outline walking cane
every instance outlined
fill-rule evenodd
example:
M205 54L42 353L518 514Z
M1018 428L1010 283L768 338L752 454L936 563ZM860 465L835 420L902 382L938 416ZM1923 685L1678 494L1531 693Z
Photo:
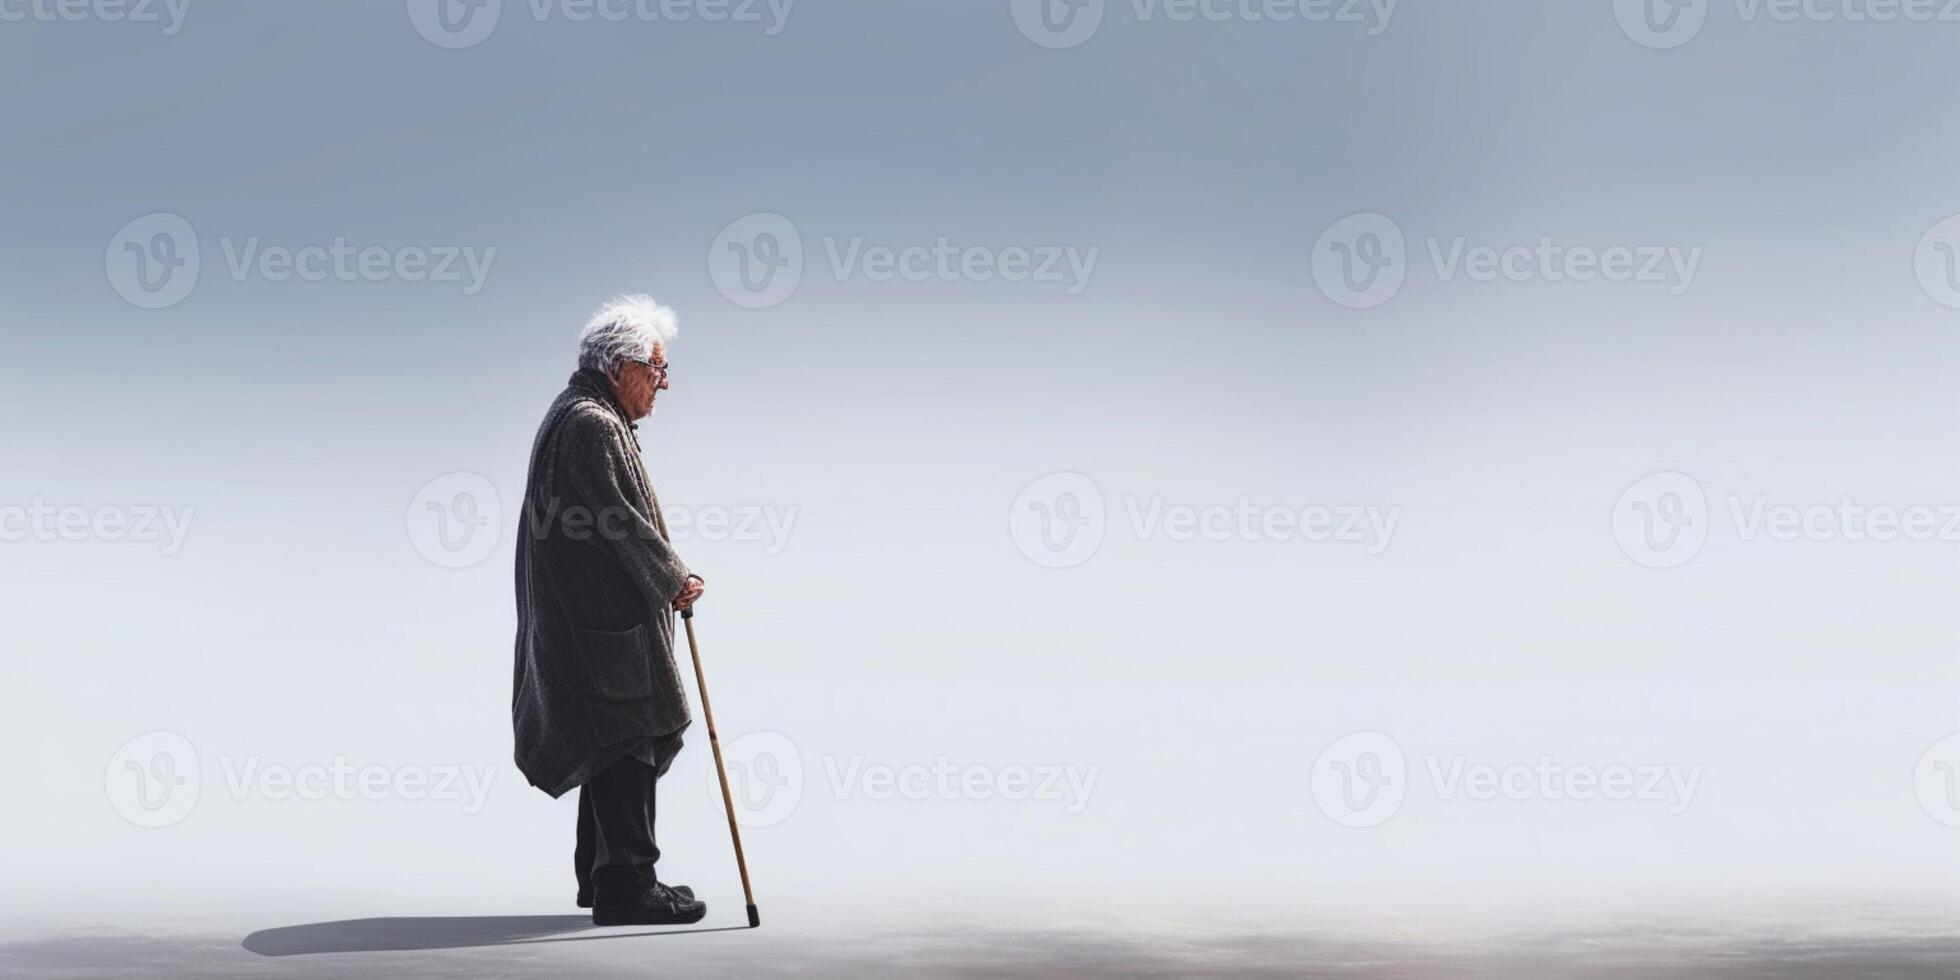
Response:
M759 914L752 892L738 826L704 675L692 621L693 615L691 608L681 612L696 677L709 738L745 899L749 928L759 927Z

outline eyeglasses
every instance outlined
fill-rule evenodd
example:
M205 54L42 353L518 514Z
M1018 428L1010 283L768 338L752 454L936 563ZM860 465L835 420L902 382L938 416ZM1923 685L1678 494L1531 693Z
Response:
M657 380L664 380L668 377L670 365L665 363L656 364L648 360L636 358L627 358L632 362L641 364L649 368Z

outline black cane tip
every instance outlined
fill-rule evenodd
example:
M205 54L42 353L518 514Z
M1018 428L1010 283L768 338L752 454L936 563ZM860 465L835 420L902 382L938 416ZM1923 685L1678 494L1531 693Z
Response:
M752 904L748 904L747 909L748 924L750 928L758 928L760 923L758 908Z

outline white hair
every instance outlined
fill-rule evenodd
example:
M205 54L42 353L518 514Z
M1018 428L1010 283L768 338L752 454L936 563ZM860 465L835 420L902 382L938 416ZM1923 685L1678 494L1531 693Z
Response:
M579 364L581 368L595 369L610 374L623 360L649 360L656 347L663 349L678 335L677 314L671 309L660 305L648 294L630 294L613 299L598 310L587 323L580 335Z

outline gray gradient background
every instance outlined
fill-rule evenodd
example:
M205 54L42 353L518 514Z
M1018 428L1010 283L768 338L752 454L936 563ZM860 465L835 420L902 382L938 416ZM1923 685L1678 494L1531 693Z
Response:
M609 294L645 289L681 312L673 388L643 433L655 482L668 505L797 507L788 544L683 543L711 585L699 622L725 742L753 730L787 735L806 765L802 802L787 821L747 832L765 933L588 943L467 954L470 971L624 968L665 958L703 970L905 963L921 973L1025 970L1090 970L1100 954L1168 970L1384 962L1342 943L1450 944L1406 970L1456 972L1498 938L1625 928L1760 951L1823 938L1927 939L1921 969L1950 973L1956 836L1914 798L1920 753L1959 727L1955 543L1743 542L1719 533L1683 568L1641 568L1614 542L1614 501L1650 472L1688 471L1710 492L1786 502L1960 503L1952 445L1960 317L1919 288L1912 253L1924 232L1959 209L1956 24L1743 23L1726 1L1681 49L1636 45L1605 2L1405 0L1378 38L1351 24L1141 22L1120 2L1086 45L1048 51L1018 33L1005 3L802 2L777 37L743 24L534 22L518 0L485 44L445 51L420 37L396 2L194 4L180 34L129 23L1 23L0 503L193 505L195 526L178 555L126 541L0 544L6 662L0 737L10 747L0 925L18 970L436 971L454 953L263 959L237 946L254 929L369 916L566 915L573 807L530 790L509 763L510 532L488 562L455 571L422 560L403 525L418 489L446 472L479 472L514 500L537 417L570 369L577 326ZM1308 772L1329 742L1378 729L1409 751L1489 762L1668 762L1705 767L1694 805L1437 800L1423 783L1382 827L1343 828L1316 807ZM1439 281L1424 261L1388 305L1352 312L1321 295L1308 260L1323 228L1362 210L1392 214L1420 261L1421 237L1702 247L1700 272L1683 297L1649 284ZM1070 297L1056 283L835 281L818 244L824 237L1100 248L1090 287ZM1305 542L1136 540L1118 511L1128 495L1196 505L1369 503L1403 512L1387 552ZM497 765L488 805L229 799L215 760ZM438 283L233 281L219 237L284 243L464 244L498 251L481 294ZM833 799L820 759L1100 767L1083 812L1044 802ZM661 797L662 878L694 885L728 923L740 905L699 725ZM1051 471L1087 473L1111 501L1110 536L1093 560L1057 571L1025 559L1007 528L1017 493ZM729 221L768 210L797 222L810 262L789 301L755 312L725 300L709 277L708 246ZM134 828L105 799L105 766L130 737L179 731L203 758L204 796L175 827ZM187 301L159 311L124 303L104 275L104 249L126 221L174 211L200 233L204 272ZM1600 946L1545 946L1597 967Z

